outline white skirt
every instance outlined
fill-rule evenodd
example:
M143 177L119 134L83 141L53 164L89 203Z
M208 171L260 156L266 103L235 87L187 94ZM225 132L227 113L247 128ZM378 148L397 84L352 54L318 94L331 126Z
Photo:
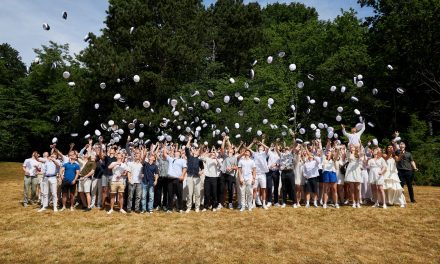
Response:
M355 182L359 183L363 182L363 179L360 166L359 167L359 163L354 163L350 162L347 167L345 177L345 182Z
M406 200L404 195L403 193L403 189L401 186L400 181L397 174L394 173L390 175L383 181L385 182L384 187L386 198L386 202L391 205L395 204L404 205L406 204Z

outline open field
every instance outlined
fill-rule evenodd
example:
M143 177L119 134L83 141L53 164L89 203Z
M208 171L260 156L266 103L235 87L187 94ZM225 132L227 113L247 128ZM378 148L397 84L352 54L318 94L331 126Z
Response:
M25 208L21 207L23 178L20 163L0 163L0 190L4 197L0 207L2 214L0 218L0 263L15 263L19 262L34 263L118 262L219 263L400 263L440 263L440 188L428 187L416 187L415 193L418 204L411 204L406 208L392 207L387 210L368 207L357 209L345 206L340 209L304 208L273 208L240 213L236 210L223 209L219 212L180 214L156 213L152 215L129 214L123 215L116 212L109 217L104 211L95 210L87 213L80 210L54 213L50 210L38 214L36 205Z

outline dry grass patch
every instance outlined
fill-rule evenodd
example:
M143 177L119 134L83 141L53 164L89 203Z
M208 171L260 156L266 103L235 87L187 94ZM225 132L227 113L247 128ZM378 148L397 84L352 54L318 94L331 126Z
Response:
M439 263L440 235L440 188L430 187L416 187L415 192L418 203L407 208L391 207L387 210L366 207L359 209L344 206L339 210L334 209L276 208L240 213L236 210L223 209L215 213L166 214L161 212L150 215L142 215L136 214L122 215L116 212L111 216L97 210L87 213L80 211L54 213L50 211L38 214L36 205L25 208L21 206L23 178L20 163L0 163L0 189L4 198L0 206L1 214L0 219L1 233L0 263L34 262L61 263L89 262L93 263L114 262L221 263L407 263Z

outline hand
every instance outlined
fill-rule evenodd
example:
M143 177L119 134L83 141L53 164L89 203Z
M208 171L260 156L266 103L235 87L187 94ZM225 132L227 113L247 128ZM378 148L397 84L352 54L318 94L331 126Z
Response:
M255 178L253 178L252 181L252 185L256 184L255 183Z
M72 182L72 185L76 183L76 179L75 178Z
M71 143L69 144L70 148L72 148L76 145L73 143Z
M179 176L179 181L182 182L183 182L184 178L182 175L180 178Z

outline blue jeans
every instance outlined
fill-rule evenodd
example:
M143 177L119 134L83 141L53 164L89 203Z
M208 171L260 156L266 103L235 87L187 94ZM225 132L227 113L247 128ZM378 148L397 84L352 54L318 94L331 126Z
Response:
M142 182L142 190L141 207L141 211L151 211L153 210L154 194L154 184L152 183L150 184ZM147 202L147 197L148 199L148 205Z

